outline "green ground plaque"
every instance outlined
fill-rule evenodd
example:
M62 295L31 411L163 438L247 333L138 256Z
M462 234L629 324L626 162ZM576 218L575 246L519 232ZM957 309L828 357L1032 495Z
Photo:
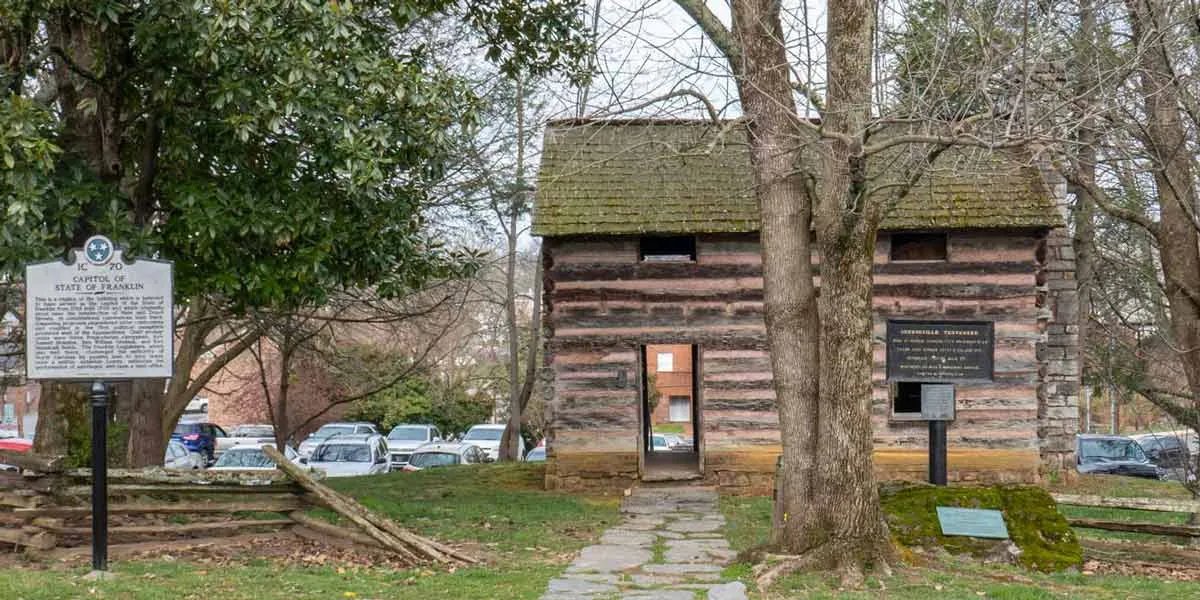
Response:
M938 506L936 509L943 536L964 536L981 538L1008 539L1009 534L1001 512L997 510L969 509L946 507Z

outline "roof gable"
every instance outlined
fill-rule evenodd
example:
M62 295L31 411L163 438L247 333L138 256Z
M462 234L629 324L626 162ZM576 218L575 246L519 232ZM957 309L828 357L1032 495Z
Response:
M592 234L703 233L753 232L759 229L759 216L744 129L740 123L668 120L553 121L546 129L533 221L533 235L548 236ZM915 188L888 213L881 227L894 230L1047 227L1062 226L1062 220L1037 169L1009 153L953 148L943 154ZM871 174L878 184L892 174ZM872 164L892 163L886 155Z

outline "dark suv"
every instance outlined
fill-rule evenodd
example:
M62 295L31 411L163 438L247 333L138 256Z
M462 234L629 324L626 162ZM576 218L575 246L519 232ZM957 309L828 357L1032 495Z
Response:
M1189 450L1185 442L1172 433L1149 433L1129 436L1141 446L1150 461L1161 467L1169 469L1176 468L1182 468L1188 465L1189 459Z
M1149 461L1140 445L1129 437L1112 435L1080 434L1076 436L1077 442L1077 470L1081 473L1122 475L1158 479L1162 478L1166 472Z
M189 450L201 454L210 464L214 459L217 438L227 437L226 432L220 427L212 423L198 422L179 422L175 428L171 438L181 441Z

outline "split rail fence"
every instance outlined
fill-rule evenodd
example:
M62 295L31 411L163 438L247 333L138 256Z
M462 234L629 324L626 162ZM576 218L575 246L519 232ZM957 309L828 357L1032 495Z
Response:
M196 547L229 541L231 536L287 531L315 541L359 545L396 554L411 564L431 562L474 564L477 560L454 549L415 534L322 483L312 472L296 466L269 447L264 450L281 469L277 470L203 472L155 469L109 471L108 498L110 552L149 550L159 547ZM63 469L58 459L0 452L0 464L16 465L18 471L0 471L0 551L7 548L57 558L89 554L91 538L91 471L87 469ZM308 515L308 508L321 507L333 510L353 527L346 527Z
M1124 498L1093 495L1051 494L1055 501L1060 505L1190 514L1200 514L1200 501L1180 499L1136 498ZM1069 524L1076 527L1167 536L1200 538L1200 526L1195 525L1175 524L1069 517L1067 520Z

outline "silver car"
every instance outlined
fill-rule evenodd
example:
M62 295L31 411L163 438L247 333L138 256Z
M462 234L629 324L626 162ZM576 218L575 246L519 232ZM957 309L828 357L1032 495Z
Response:
M301 464L306 464L311 468L324 471L327 477L340 477L370 475L391 472L391 467L386 442L382 435L375 434L348 434L329 437L313 450L311 457L299 459Z
M168 469L199 469L203 467L205 463L204 458L198 453L190 451L181 441L171 439L168 443L164 459L164 467Z
M275 444L274 426L267 424L245 424L238 425L231 429L228 436L216 438L215 455L219 456L224 452L232 448L240 446L260 447L265 444Z
M489 462L486 452L473 444L463 443L433 443L421 447L412 453L408 463L402 468L406 472L413 472L430 468Z
M387 444L393 469L397 469L408 463L409 457L414 450L425 444L442 441L441 432L433 425L402 424L392 428L387 437Z
M231 448L224 453L209 470L214 471L237 470L267 471L277 469L276 465L263 451L260 446L251 446L245 445ZM298 452L289 446L285 446L284 454L287 459L296 463L299 459ZM261 445L275 447L274 442Z
M332 422L324 425L302 442L297 450L302 458L309 458L320 444L328 438L343 435L372 434L378 435L378 432L373 424L364 422Z

